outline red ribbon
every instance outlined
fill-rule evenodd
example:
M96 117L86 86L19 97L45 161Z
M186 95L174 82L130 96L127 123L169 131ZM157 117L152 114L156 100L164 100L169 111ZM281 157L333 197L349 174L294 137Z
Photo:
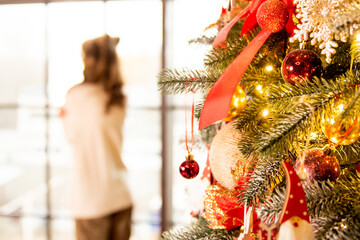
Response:
M211 89L205 101L204 106L202 110L199 122L199 130L210 125L216 121L222 119L228 115L230 105L233 94L244 73L254 57L271 33L266 31L262 30L249 44L235 59L226 69Z
M250 6L250 10L248 15L244 23L241 33L241 35L247 34L249 31L255 27L256 27L257 23L256 12L257 14L258 9L262 3L266 1L267 0L253 0Z
M213 47L216 48L219 46L225 46L221 43L224 43L226 40L228 34L231 29L239 20L247 15L250 9L250 6L248 6L239 14L228 23L225 27L221 29L217 36L215 38L213 42Z
M211 89L204 103L199 122L199 129L202 129L227 116L233 94L248 66L252 61L254 57L271 33L262 29L259 34L252 40L226 69ZM241 34L246 33L257 25L256 14L259 7L265 0L253 0L252 3L222 29L214 40L213 47L224 46L223 43L226 39L229 32L236 22L242 18L247 17L244 23ZM292 0L283 0L288 9L290 18L292 19L292 15L295 10L295 6ZM292 20L289 20L285 27L291 36L295 28L296 28Z
M220 31L213 41L213 47L215 48L218 46L224 46L222 45L226 40L228 34L234 25L242 18L246 17L241 33L241 35L247 34L251 30L257 25L256 14L258 9L262 3L267 0L253 0L249 6L248 6L240 13L234 18L223 28ZM292 18L292 15L295 13L296 7L293 3L293 0L283 0L283 1L287 7L289 13L289 17ZM292 36L296 27L293 21L288 21L286 27L286 31Z
M188 143L188 138L187 133L188 135L187 122L187 114L186 101L186 97L185 100L185 134L185 143L186 149L189 155L191 154L194 144L194 95L192 98L191 119L191 147L189 150ZM186 86L185 87L186 89Z

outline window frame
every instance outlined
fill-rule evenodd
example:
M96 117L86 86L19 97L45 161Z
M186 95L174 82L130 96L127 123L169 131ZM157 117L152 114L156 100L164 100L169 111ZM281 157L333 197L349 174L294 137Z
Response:
M49 146L50 140L50 122L53 117L51 114L52 106L50 106L48 87L49 81L49 58L47 32L48 16L48 3L73 2L101 2L105 3L111 1L122 1L120 0L0 0L0 5L29 4L45 4L45 25L43 26L45 30L45 41L44 66L45 70L44 83L44 90L45 102L44 106L36 106L36 108L42 108L45 113L45 144L44 148L45 158L45 173L46 197L46 212L45 216L37 216L25 214L0 214L0 217L15 218L34 217L45 220L46 230L46 240L52 240L51 221L54 220L59 219L59 217L54 217L51 212L51 187L49 181L51 177L50 152ZM172 186L171 171L172 167L171 154L172 138L171 131L171 118L169 113L172 111L169 101L169 97L163 95L161 98L161 103L159 108L146 107L140 108L143 110L154 110L159 111L161 122L161 169L161 198L162 200L160 226L161 224L161 231L169 230L173 225L172 214ZM161 64L161 68L165 68L167 65L167 42L168 38L166 28L169 15L167 12L167 0L158 0L162 2L162 27ZM21 107L27 107L14 103L4 104L0 103L0 109L17 109Z

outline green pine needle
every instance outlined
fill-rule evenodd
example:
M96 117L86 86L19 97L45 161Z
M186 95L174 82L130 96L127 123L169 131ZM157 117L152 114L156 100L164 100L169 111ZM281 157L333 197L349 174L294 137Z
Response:
M239 233L235 230L229 231L222 229L213 229L208 226L209 224L204 218L200 217L194 225L187 226L183 227L178 227L174 228L169 231L163 233L161 239L162 240L232 240Z
M210 72L203 70L192 70L185 68L180 70L178 69L165 69L161 71L158 75L158 83L159 91L163 94L174 94L187 93L191 91L198 92L205 92L209 90L217 80L221 73L218 71Z

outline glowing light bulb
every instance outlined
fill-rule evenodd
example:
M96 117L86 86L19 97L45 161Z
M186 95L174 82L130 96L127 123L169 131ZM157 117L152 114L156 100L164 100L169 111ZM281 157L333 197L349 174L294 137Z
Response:
M344 105L342 104L341 103L338 107L339 111L343 111L344 109Z
M267 65L265 69L268 71L272 71L273 69L274 68L270 65L268 65L268 67Z
M262 114L264 116L262 117L267 117L269 113L270 112L266 109L265 109Z
M347 225L346 225L343 223L341 223L341 228L346 229L347 229ZM337 170L337 169L336 168L336 170Z
M319 135L315 132L313 132L310 134L311 138L317 138L318 136Z
M258 92L262 94L263 92L261 84L260 86L259 84L256 88L257 91L258 89Z
M359 41L360 41L360 34L359 32L356 36L356 40Z

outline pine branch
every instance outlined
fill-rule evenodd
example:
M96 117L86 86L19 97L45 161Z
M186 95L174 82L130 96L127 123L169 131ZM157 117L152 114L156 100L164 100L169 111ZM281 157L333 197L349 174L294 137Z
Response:
M210 146L211 143L213 138L217 133L217 130L215 124L213 124L199 131L200 134L203 142L208 146Z
M346 108L344 110L338 117L336 120L342 120L349 119L354 120L359 115L360 111L360 88L355 86L354 88L350 88L340 97L344 99L346 94L348 95L346 99L348 100L347 102L348 104Z
M297 142L301 141L300 134L305 135L309 134L310 128L309 120L312 113L306 105L302 104L293 113L277 116L275 121L270 122L270 126L261 128L256 132L252 132L243 136L245 137L241 140L240 149L246 156L251 152L255 152L261 155L275 156L281 153L285 153L288 149L292 150L297 149ZM314 106L315 111L318 110L318 106Z
M300 85L301 84L292 85L287 83L275 85L273 85L268 88L267 99L271 105L275 112L282 113L290 112L294 110L299 104L300 100L303 102L312 102L317 101L323 97L328 98L332 98L335 94L336 96L344 91L349 84L349 79L350 77L353 83L358 81L351 76L346 74L337 80L339 81L334 81L322 79L317 79L315 78L313 82L308 81Z
M280 68L276 68L270 71L267 70L263 68L255 67L254 65L250 65L244 74L241 80L241 85L244 86L245 90L248 95L258 94L262 92L267 92L269 86L277 85L281 83L284 83L282 76L281 78ZM275 61L271 66L278 65ZM258 88L260 85L260 89Z
M202 109L204 104L205 98L207 96L204 96L202 100L196 104L194 113L194 117L197 119L199 119L201 114Z
M330 80L330 79L334 80L338 77L346 73L350 68L350 63L349 59L351 58L350 51L350 45L348 42L336 41L338 45L336 51L337 52L332 55L332 60L330 64L328 65L325 64L322 76L324 78Z
M245 190L240 191L239 197L243 203L249 206L258 201L263 202L267 197L273 187L281 183L283 178L284 174L280 167L281 160L277 160L275 161L263 158L257 160L256 165L253 170L252 174L249 181L245 185Z
M241 131L247 132L256 131L257 127L262 123L264 119L262 118L261 113L263 110L267 108L267 103L264 98L261 97L263 96L259 96L257 97L251 101L247 101L246 110L237 118L238 122L238 126L237 128Z
M208 227L209 224L204 218L200 217L195 225L185 227L181 227L175 228L162 234L161 240L219 240L232 240L236 235L236 231L227 231L223 229L212 229Z
M307 195L308 207L310 214L310 216L315 218L320 217L332 215L335 216L339 216L346 215L350 213L354 216L360 217L360 209L354 212L353 206L359 206L360 200L358 197L360 193L359 185L360 183L360 178L356 174L349 171L345 169L339 179L335 182L326 181L322 182L315 182L314 184L306 186L305 190Z
M238 36L233 39L228 39L224 46L212 49L207 55L204 62L205 66L212 69L215 68L225 70L228 65L232 62L257 34L261 30L258 27L249 34L242 36ZM258 68L262 68L269 64L276 68L281 66L281 60L285 57L284 52L286 45L287 36L286 31L282 31L277 33L272 34L263 45L252 61L252 65Z
M354 143L349 145L342 145L338 146L334 152L331 154L333 155L337 158L339 162L342 167L347 167L354 166L360 164L360 159L359 161L358 157L360 153L360 142L358 141Z
M360 223L359 219L355 219L352 221L348 222L348 219L340 220L330 217L320 217L322 218L314 219L313 223L317 226L321 226L321 228L320 229L316 229L315 234L316 232L316 239L321 240L348 240L359 239L360 235L359 234L360 230L359 225L360 227ZM347 221L347 224L344 223L344 221Z
M186 93L191 91L200 92L205 92L212 87L220 75L221 73L217 71L211 72L203 70L192 70L185 68L180 70L176 69L165 69L160 72L157 77L158 79L158 87L162 94L173 94Z
M268 225L279 222L281 213L282 209L283 210L286 194L286 190L285 186L281 186L283 187L279 187L275 188L272 194L271 198L269 198L262 204L261 204L257 210L257 214L262 217L261 218L261 222L262 221Z
M210 69L219 69L223 72L226 68L236 57L242 50L244 48L247 46L251 39L255 37L255 33L251 33L247 35L243 36L240 35L241 30L244 22L244 20L239 20L231 29L223 46L219 46L216 48L214 48L205 56L204 63L205 66ZM260 30L258 28L255 32Z
M237 39L239 39L240 34L244 23L244 19L240 19L232 28L229 33L227 37L226 41L231 42L232 42Z
M238 55L247 45L250 41L248 39L244 37L240 37L240 39L234 40L231 43L230 41L226 42L224 47L220 47L212 49L206 56L204 60L204 64L207 68L212 69L221 69L223 72L226 68Z
M260 68L264 68L268 65L271 65L274 69L282 67L281 66L282 62L286 55L286 50L288 46L288 35L285 29L281 31L276 33L271 34L270 36L263 45L255 56L252 62L253 65Z
M210 33L206 33L205 31L205 33L196 38L189 40L189 44L198 44L211 45L213 43L215 36L215 34Z
M306 192L309 212L311 217L317 226L317 239L358 239L360 236L360 201L359 197L360 191L359 187L360 182L360 178L355 174L345 170L339 179L334 183L328 181L324 182L318 182L305 188Z
M262 155L274 156L280 153L285 153L286 148L292 151L298 149L301 143L310 132L310 120L314 117L315 126L320 126L322 113L324 111L329 111L335 98L341 93L346 94L348 98L353 98L357 91L355 85L359 80L351 74L345 74L335 82L323 80L319 80L314 83L310 83L299 86L290 86L290 84L284 84L277 86L271 86L272 90L267 94L267 98L263 101L254 101L253 110L257 106L261 109L268 107L270 119L262 126L258 127L255 131L248 133L241 141L240 149L246 156L252 152L256 152ZM357 102L351 106L352 112L358 109ZM256 118L252 121L259 121Z
M272 71L268 74L273 80L272 84L268 84L266 87L267 78L263 76L261 80L263 80L256 83L264 87L264 91L267 95L255 95L251 102L248 102L245 113L241 114L239 117L240 124L239 125L239 129L244 129L248 132L255 129L260 125L271 120L276 114L286 114L287 112L291 112L299 106L300 99L303 98L304 101L320 94L320 98L325 94L326 94L330 91L334 91L338 89L335 93L337 94L343 91L344 85L339 86L334 83L323 80L324 81L319 80L314 83L308 83L303 86L298 85L296 86L286 83L280 80L281 76L279 71ZM269 114L269 118L265 119L260 113L265 109L274 112L274 114ZM244 80L245 86L248 80ZM258 69L259 73L263 71ZM252 69L249 74L251 76ZM248 77L246 73L244 77ZM250 81L250 86L252 85Z

